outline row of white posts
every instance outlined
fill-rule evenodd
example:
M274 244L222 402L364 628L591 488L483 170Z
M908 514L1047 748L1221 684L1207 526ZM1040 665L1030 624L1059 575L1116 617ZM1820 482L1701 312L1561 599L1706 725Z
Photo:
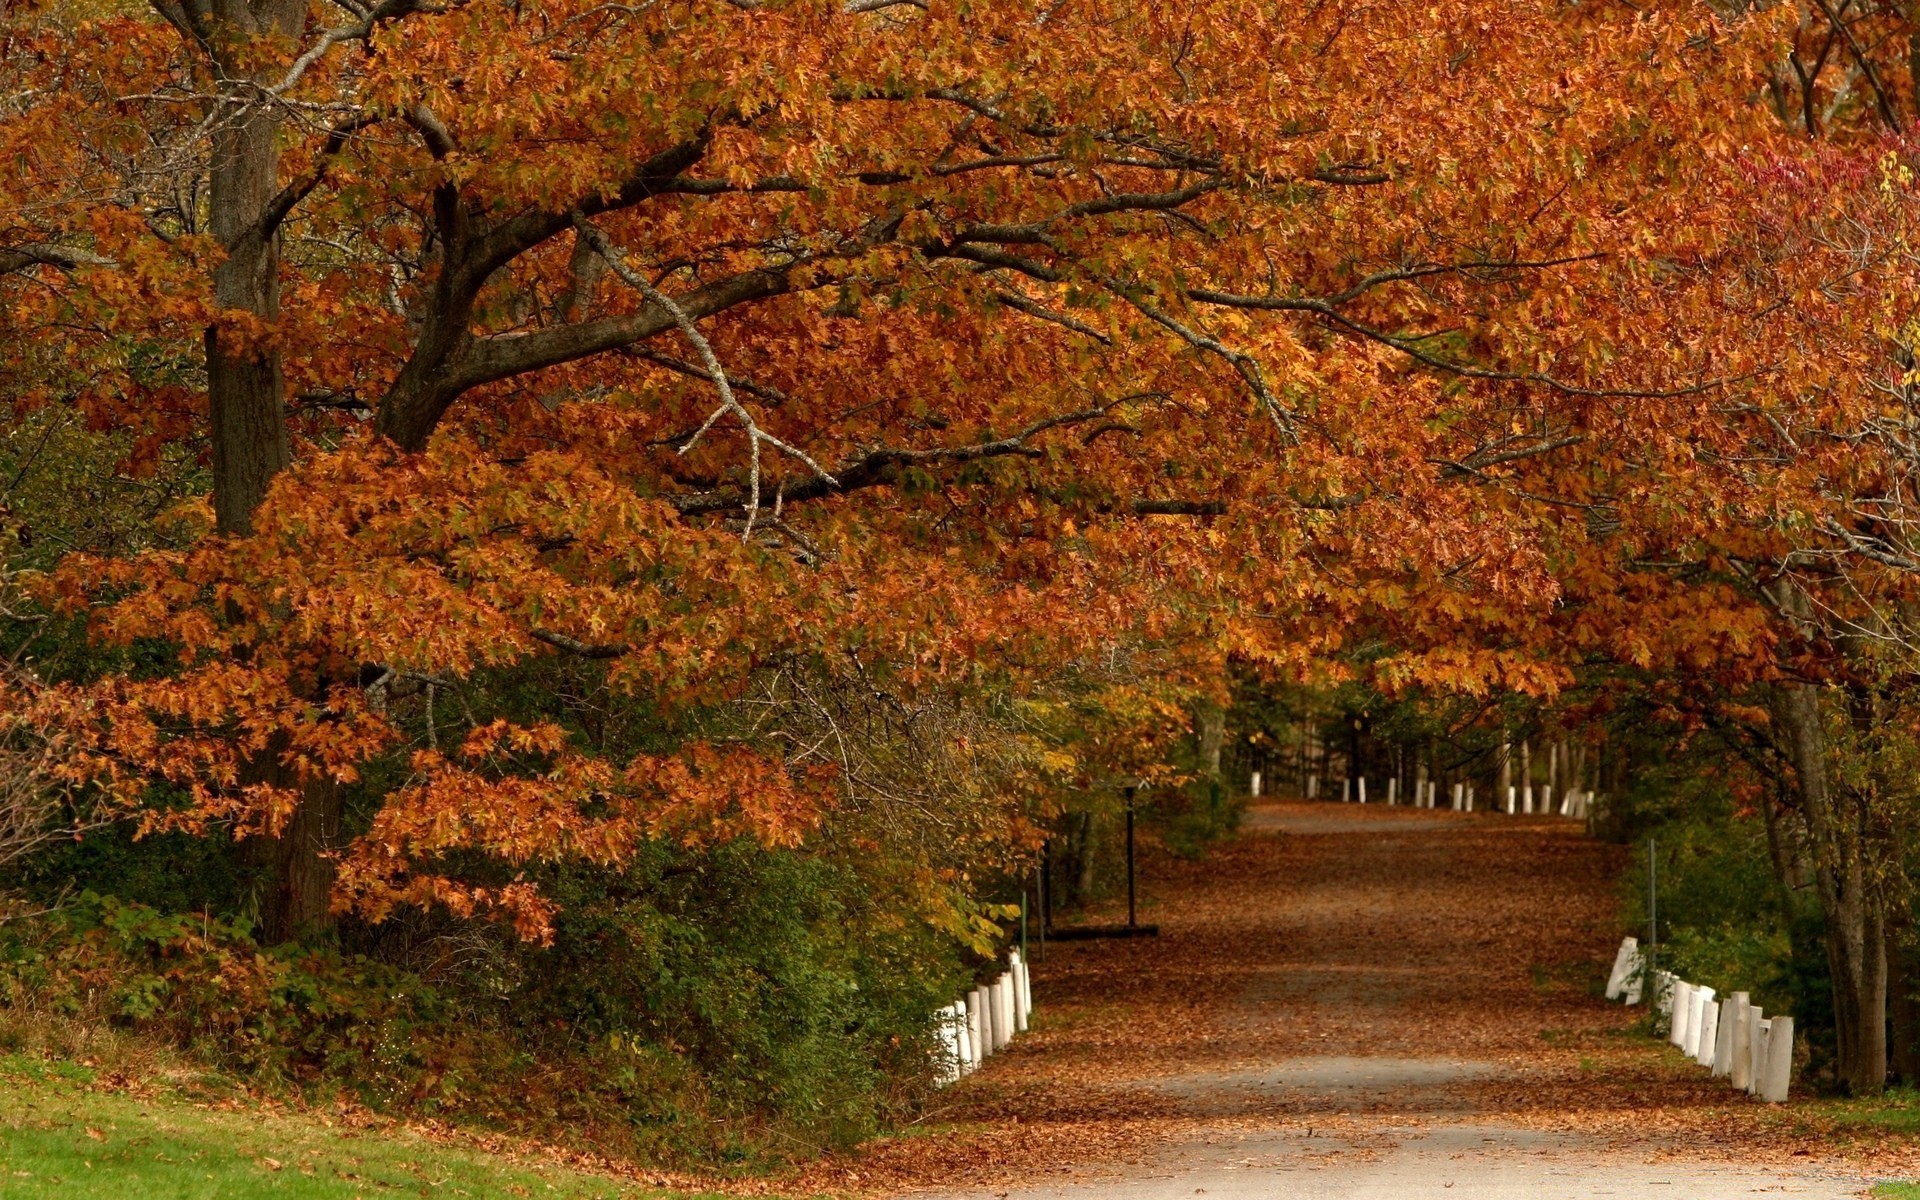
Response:
M1594 792L1564 788L1556 807L1550 786L1543 785L1536 790L1531 784L1523 787L1509 786L1503 811L1507 813L1558 815L1579 819L1587 818L1596 798ZM1438 807L1440 786L1437 780L1414 784L1410 798L1412 807L1433 809ZM1476 795L1474 785L1455 782L1452 788L1450 807L1452 811L1476 811ZM1354 802L1357 788L1357 803L1369 803L1366 777L1342 778L1341 802ZM1397 778L1388 778L1385 802L1389 805L1401 805ZM1312 774L1307 780L1306 800L1319 799L1320 777Z
M944 1086L977 1069L989 1055L1006 1047L1015 1034L1028 1030L1032 1001L1030 970L1017 949L1010 953L1008 965L992 982L978 986L938 1013L943 1052L937 1081Z
M1788 1100L1793 1054L1794 1024L1792 1016L1765 1017L1761 1008L1750 1003L1747 992L1736 992L1716 1003L1714 988L1691 984L1666 971L1654 971L1652 977L1656 1006L1670 1018L1668 1040L1716 1077L1728 1078L1733 1086L1774 1104ZM1609 978L1607 997L1630 1005L1640 1003L1647 971L1635 937L1624 938Z

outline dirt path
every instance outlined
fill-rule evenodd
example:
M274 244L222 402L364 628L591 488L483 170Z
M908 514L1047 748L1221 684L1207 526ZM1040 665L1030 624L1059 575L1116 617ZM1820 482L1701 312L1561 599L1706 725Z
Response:
M1257 808L1243 837L1197 865L1156 856L1145 865L1147 912L1164 930L1160 939L1053 944L1035 966L1036 1029L954 1089L920 1134L893 1138L823 1173L819 1183L956 1197L1309 1197L1524 1196L1542 1199L1650 1193L1689 1200L1765 1195L1858 1196L1871 1180L1777 1110L1766 1112L1628 1029L1638 1014L1598 1000L1591 983L1610 963L1615 943L1611 912L1619 851L1584 839L1568 821L1322 804Z

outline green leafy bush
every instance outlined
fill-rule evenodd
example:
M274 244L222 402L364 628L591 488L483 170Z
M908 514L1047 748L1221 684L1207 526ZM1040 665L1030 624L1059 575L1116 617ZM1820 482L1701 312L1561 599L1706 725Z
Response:
M37 1012L137 1027L213 1065L251 1078L295 1082L331 1077L389 1091L411 1080L420 1067L412 1049L417 1031L432 1024L442 1012L439 997L415 978L371 959L322 946L260 947L245 922L174 913L89 892L43 918L0 925L0 998L13 1013Z
M913 1105L929 1087L933 1013L965 978L959 948L892 893L883 864L850 865L823 857L743 843L696 851L655 844L624 872L557 870L543 883L563 906L551 946L523 945L502 929L420 917L382 927L345 930L337 943L259 946L246 919L181 913L88 892L41 916L0 924L0 1045L31 1044L34 1023L120 1029L259 1087L326 1094L341 1090L374 1107L446 1114L660 1160L756 1164L857 1141Z

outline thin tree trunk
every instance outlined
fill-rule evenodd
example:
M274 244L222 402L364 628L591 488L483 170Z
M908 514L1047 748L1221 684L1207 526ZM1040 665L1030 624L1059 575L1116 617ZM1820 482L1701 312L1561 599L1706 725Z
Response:
M1500 811L1505 811L1508 805L1508 800L1513 784L1513 767L1510 741L1503 735L1499 750L1498 766L1494 807Z
M1223 707L1204 700L1196 706L1194 717L1200 770L1207 779L1218 780L1221 774L1225 711Z
M1527 811L1533 811L1532 794L1531 790L1533 779L1530 739L1523 739L1520 745L1520 769L1519 788Z

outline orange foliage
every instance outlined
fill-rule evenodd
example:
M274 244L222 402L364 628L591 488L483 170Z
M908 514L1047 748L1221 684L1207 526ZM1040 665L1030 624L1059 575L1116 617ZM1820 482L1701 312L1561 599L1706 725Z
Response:
M480 723L457 753L413 744L387 708L395 688L572 655L598 659L634 701L671 713L737 696L768 663L855 658L901 689L936 683L1027 689L1118 646L1164 677L1202 680L1229 656L1308 677L1368 644L1394 649L1377 670L1387 684L1552 692L1591 654L1646 667L1762 669L1775 635L1743 588L1645 565L1781 552L1777 513L1819 503L1818 473L1732 470L1753 436L1733 397L1780 393L1810 368L1754 332L1752 313L1790 283L1726 273L1751 242L1754 155L1792 152L1791 131L1750 99L1787 30L1778 14L1723 21L1712 8L1476 0L1445 5L775 0L426 5L312 5L299 39L254 38L246 87L212 77L182 5L64 25L44 10L5 17L0 301L22 351L2 377L16 414L54 402L138 434L134 462L204 430L203 331L283 371L295 445L250 534L107 563L70 557L41 587L111 640L160 639L179 652L165 677L17 684L18 700L97 731L75 773L118 782L129 799L158 776L191 797L150 820L277 830L296 801L288 786L246 782L249 757L272 752L295 778L356 779L373 759L409 754L412 769L343 858L337 900L376 917L402 902L505 908L537 935L545 909L530 887L470 888L442 868L460 850L518 865L562 857L618 864L640 837L804 839L833 790L768 747L687 742L678 752L607 762L575 730ZM220 307L199 181L210 127L240 111L280 121L278 314Z

